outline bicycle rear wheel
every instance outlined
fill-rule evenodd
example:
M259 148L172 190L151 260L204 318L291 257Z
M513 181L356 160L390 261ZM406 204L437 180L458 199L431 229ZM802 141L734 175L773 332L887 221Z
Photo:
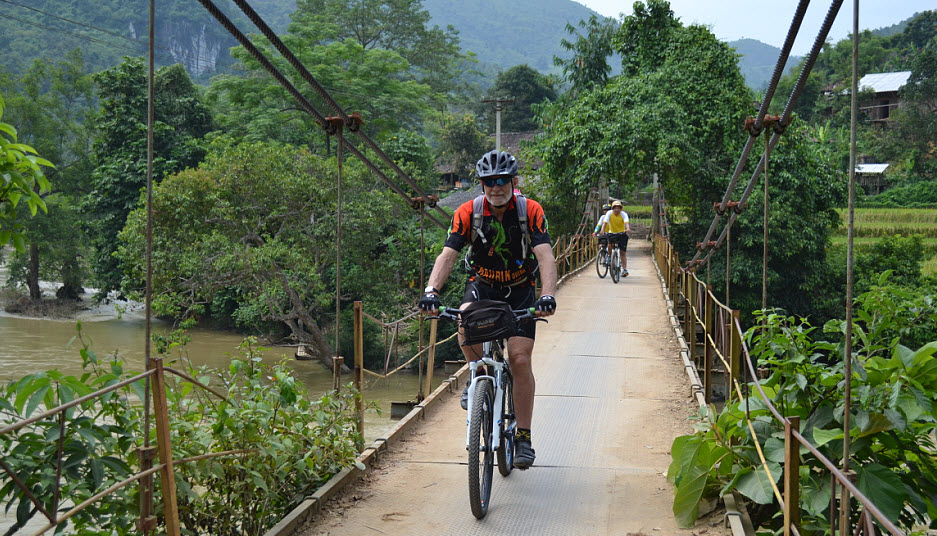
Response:
M613 282L617 284L620 279L620 256L618 249L613 249L611 257L611 265L610 269Z
M515 427L515 420L513 394L513 381L508 368L505 366L503 388L504 392L501 411L501 443L498 448L497 453L497 461L500 474L505 477L509 475L513 468L514 449L515 445L514 437Z
M597 274L600 278L604 278L607 274L608 270L608 265L602 262L605 256L605 251L601 250L597 253L596 260L596 268Z
M476 518L481 519L487 514L492 482L494 461L494 446L492 445L493 387L489 379L479 379L475 388L470 425L468 449L468 464L469 496L472 513Z

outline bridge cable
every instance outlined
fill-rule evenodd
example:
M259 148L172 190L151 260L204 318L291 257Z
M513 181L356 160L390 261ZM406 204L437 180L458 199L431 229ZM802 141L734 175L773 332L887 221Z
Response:
M211 0L198 0L206 9L264 68L293 97L303 110L312 115L323 130L329 134L334 134L334 129L325 117L320 113L316 109L279 70L232 22ZM361 161L398 195L405 199L411 208L415 208L409 196L368 158L349 142L346 138L342 138L342 142L347 150ZM445 229L449 226L428 215L431 221L441 228ZM444 212L447 221L450 215Z
M822 26L815 40L814 44L788 100L779 122L780 128L776 128L769 143L769 150L773 150L790 121L794 105L799 97L829 33L831 27L844 0L833 0ZM764 154L755 169L739 203L738 207L729 218L726 227L731 226L737 219L739 214L745 207L758 177L766 164ZM695 265L709 262L714 249L720 247L726 236L725 228L714 246L708 246L709 241L703 243L702 247L689 263L691 268ZM705 249L709 249L706 256L702 259L698 259Z
M301 76L345 122L349 129L354 133L406 182L417 194L430 202L430 206L435 209L448 219L450 215L432 201L419 185L408 175L365 133L359 129L354 121L319 83L300 61L245 0L233 0L238 6L288 62L298 71Z
M763 119L768 110L771 101L791 51L794 42L806 12L810 0L800 0L777 62L767 90L755 119L753 127L753 134L747 140L720 206L719 211L724 212L747 161L754 144L754 140L761 131ZM707 244L711 239L719 218L715 217L702 243Z

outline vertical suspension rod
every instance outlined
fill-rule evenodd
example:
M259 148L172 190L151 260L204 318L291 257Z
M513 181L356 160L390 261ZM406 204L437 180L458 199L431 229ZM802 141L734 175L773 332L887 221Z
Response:
M845 394L843 423L844 435L842 471L849 475L851 439L850 429L852 364L852 347L853 311L852 307L854 278L853 268L854 242L855 173L857 154L858 74L859 14L859 0L854 0L853 13L851 105L850 140L848 217L847 226L847 269L846 314L845 367ZM841 530L845 530L848 525L850 514L849 491L843 486L841 504Z

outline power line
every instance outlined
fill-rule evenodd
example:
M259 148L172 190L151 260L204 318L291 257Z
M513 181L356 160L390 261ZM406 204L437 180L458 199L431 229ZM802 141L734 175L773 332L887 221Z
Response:
M84 23L61 17L34 7L28 6L9 0L0 0L1 2L13 5L39 13L60 20L73 24L106 33L113 36L135 42L135 41L123 35L118 34L109 30Z
M54 33L58 33L121 50L130 52L140 56L144 51L88 36L70 32L64 29L45 25L7 14L7 18ZM56 15L30 6L26 6L9 0L0 0L0 2L30 10L64 22L103 32L107 34L138 45L140 42L106 29L65 18ZM167 63L178 62L171 49L164 47L155 47L165 52L158 56ZM213 67L212 63L198 56L190 57L186 54L188 60L194 60L198 67Z

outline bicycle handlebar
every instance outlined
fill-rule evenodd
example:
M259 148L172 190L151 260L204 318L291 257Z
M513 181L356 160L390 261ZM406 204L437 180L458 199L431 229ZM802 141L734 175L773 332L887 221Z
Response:
M457 308L441 306L439 309L439 313L438 317L454 321L459 321L459 317L460 309ZM531 307L526 309L512 310L515 316L516 320L522 320L532 318L536 320L540 320L547 321L535 316L535 307ZM451 311L455 311L455 313L449 312Z

